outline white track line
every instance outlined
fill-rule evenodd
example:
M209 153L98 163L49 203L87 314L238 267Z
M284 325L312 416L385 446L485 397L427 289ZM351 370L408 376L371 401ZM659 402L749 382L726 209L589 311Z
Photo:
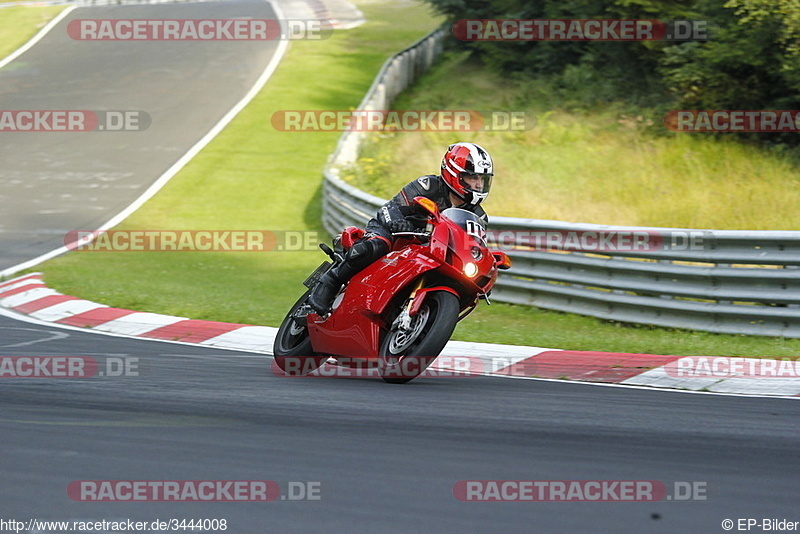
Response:
M9 63L17 58L34 46L40 40L55 26L72 11L79 6L70 6L60 13L53 19L32 38L26 43L18 49L2 60L0 62L0 68L4 67Z
M0 316L6 317L10 319L37 325L93 335L100 335L132 340L161 343L177 344L189 347L200 348L217 349L238 352L242 352L258 354L261 356L272 354L262 351L257 351L252 349L204 345L197 343L154 338L138 337L120 333L103 331L95 328L86 328L52 322L35 318L29 315L22 314L7 308L0 307Z
M175 344L187 346L257 354L261 356L271 356L271 351L259 349L259 345L263 347L264 341L271 341L278 328L270 327L254 327L250 329L263 329L257 343L232 343L228 345L216 346L207 342L193 343L171 340L139 337L113 332L83 328L40 320L11 310L0 307L0 315L16 320L33 324L78 332L151 342ZM486 378L494 378L536 381L602 387L614 387L655 392L754 398L800 400L800 397L726 392L702 391L671 389L640 385L616 383L587 382L568 380L518 376L503 374L486 374ZM457 346L462 347L467 343L450 341ZM474 344L479 352L479 344Z
M134 212L153 196L196 155L220 133L233 119L260 91L274 72L288 47L288 40L281 40L275 54L250 91L202 138L193 146L135 201L98 229L102 231L117 225ZM797 401L798 397L768 396L731 393L665 389L627 384L598 383L501 375L488 375L498 378L504 378L602 386L668 392L713 395L758 397L765 398L786 398ZM115 332L80 328L40 320L0 308L0 315L25 322L69 330L109 335L115 337L121 337L185 345L200 346L207 348L223 348L204 343L198 344L138 337ZM63 11L23 46L0 62L0 69L31 48L72 11L79 6L72 6ZM0 272L0 280L71 250L66 245L35 258L11 267ZM224 348L227 350L264 353L263 351L253 350L259 343L247 348ZM284 18L277 3L266 0L272 6L279 20Z
M141 196L115 216L96 230L103 231L118 225L151 198L195 156L219 134L235 117L258 93L273 74L288 48L288 40L281 39L272 58L254 85L242 99L225 115L193 146L175 163L156 180ZM7 278L20 271L24 270L69 251L75 243L71 243L34 258L0 271L0 280ZM69 13L75 7L66 10L44 28L30 41L11 56L0 63L0 67L16 58L30 48ZM264 0L272 6L278 20L283 21L283 14L278 4L270 0Z

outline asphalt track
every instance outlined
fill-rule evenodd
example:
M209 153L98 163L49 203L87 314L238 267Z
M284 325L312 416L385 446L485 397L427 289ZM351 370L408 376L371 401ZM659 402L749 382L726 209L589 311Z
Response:
M797 475L800 471L798 405L796 401L693 394L498 378L424 378L405 386L392 386L371 378L283 378L272 374L267 356L97 335L0 318L0 356L83 355L103 362L106 357L137 358L138 376L61 379L6 378L0 390L2 513L3 517L73 520L184 518L225 518L234 533L287 532L720 532L723 518L797 518ZM65 491L73 480L259 480L321 482L321 501L254 503L87 503L70 501ZM708 500L614 503L462 502L453 497L453 486L460 480L644 480L706 482Z
M128 206L224 116L250 90L277 49L277 41L135 41L83 41L70 39L66 30L69 20L111 18L276 18L271 5L261 0L233 0L217 2L91 7L76 9L32 48L0 71L0 110L49 110L144 111L152 122L145 131L45 132L0 132L0 270L63 246L65 234L72 230L94 230Z
M0 381L0 519L99 520L225 518L232 533L301 532L541 532L722 533L722 519L763 518L798 520L800 404L790 400L693 394L554 382L488 378L428 378L395 387L374 379L282 378L271 374L268 356L109 336L33 324L0 316L0 356L76 356L137 359L138 376L55 379L5 378ZM2 260L5 265L54 248L62 230L97 225L121 209L212 124L204 110L226 111L230 106L228 78L201 91L175 73L188 60L195 75L212 77L212 66L241 73L236 52L216 60L208 53L192 53L193 59L162 52L120 59L109 44L95 43L95 52L50 58L23 55L26 64L15 69L22 80L7 86L9 72L1 71L3 108L15 97L18 108L146 109L155 123L166 121L167 129L152 145L140 145L140 133L94 133L90 144L64 134L26 134L0 138L3 206ZM321 501L253 503L88 503L71 501L65 489L74 480L259 480L320 482ZM707 483L707 500L618 503L482 503L457 501L452 489L459 480L646 480ZM165 100L178 81L195 104L170 110ZM136 61L141 69L172 81L149 87L142 76L121 77ZM59 83L35 81L44 72L62 73ZM92 92L100 79L112 81L107 91ZM75 52L76 43L64 41L57 45ZM142 100L119 97L121 90ZM155 67L156 58L172 67Z

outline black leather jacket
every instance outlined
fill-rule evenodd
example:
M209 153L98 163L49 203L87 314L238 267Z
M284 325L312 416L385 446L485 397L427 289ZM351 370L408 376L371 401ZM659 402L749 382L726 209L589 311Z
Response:
M450 189L439 175L425 175L411 182L402 188L401 191L380 208L374 218L370 220L367 226L367 231L387 237L391 235L389 229L392 222L407 217L419 227L425 223L420 219L410 218L416 213L416 209L412 206L413 199L418 196L426 197L434 201L441 211L454 206L450 201ZM482 207L468 204L464 204L455 206L473 212L488 224L488 218Z

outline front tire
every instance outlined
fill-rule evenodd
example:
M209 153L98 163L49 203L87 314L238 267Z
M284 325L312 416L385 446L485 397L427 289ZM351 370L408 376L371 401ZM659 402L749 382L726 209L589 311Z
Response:
M310 291L307 291L292 307L280 326L273 345L274 362L286 375L295 376L303 376L317 369L327 360L327 356L319 356L314 354L306 323L306 317L296 317L301 308L306 304Z
M436 291L427 295L418 313L413 317L410 329L405 332L394 325L384 337L379 354L379 370L384 381L394 384L401 384L409 382L421 374L436 358L449 340L456 325L460 309L458 297L446 291Z

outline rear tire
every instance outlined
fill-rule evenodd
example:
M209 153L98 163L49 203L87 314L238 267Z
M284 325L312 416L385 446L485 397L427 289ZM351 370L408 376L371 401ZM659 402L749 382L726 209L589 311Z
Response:
M457 322L460 309L458 297L446 291L437 291L427 295L418 313L413 317L410 330L404 332L395 327L384 336L379 353L379 370L384 382L395 384L404 384L419 376L438 356L450 338Z
M297 313L306 302L310 293L310 289L292 307L280 326L273 345L274 362L286 375L295 376L303 376L315 370L325 363L327 356L319 356L314 353L306 324L306 317L294 319Z

